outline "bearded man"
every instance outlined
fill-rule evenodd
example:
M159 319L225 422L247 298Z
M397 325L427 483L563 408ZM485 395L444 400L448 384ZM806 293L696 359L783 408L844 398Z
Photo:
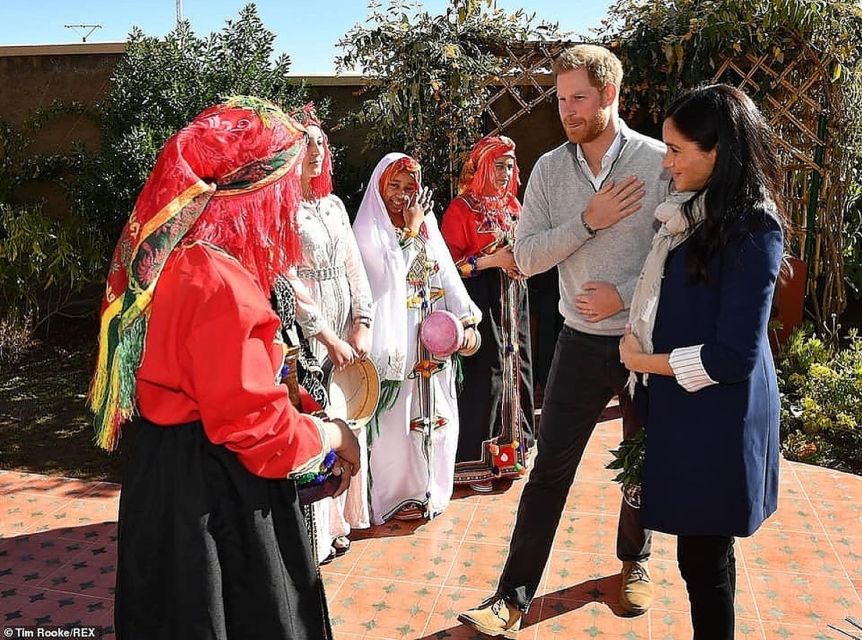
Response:
M490 636L514 638L538 588L574 476L594 428L610 398L618 394L625 437L631 437L641 428L625 386L628 373L619 360L618 343L625 330L631 297L654 234L654 210L668 192L668 177L662 170L664 144L630 130L618 116L619 96L623 72L620 60L605 48L580 44L564 51L554 63L559 115L569 141L539 158L528 181L514 248L518 270L528 277L558 266L561 297L559 307L566 323L558 338L549 377L538 436L538 454L520 502L508 556L496 594L477 607L462 614L459 620ZM622 503L615 553L623 563L620 605L631 614L645 613L653 599L647 564L650 552L650 535L639 524L637 511Z

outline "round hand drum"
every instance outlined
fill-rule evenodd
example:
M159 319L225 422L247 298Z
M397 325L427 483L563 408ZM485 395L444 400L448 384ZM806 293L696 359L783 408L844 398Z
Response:
M323 367L328 369L328 404L325 411L328 416L345 420L353 428L361 427L368 423L374 415L380 395L380 382L377 370L371 359L357 360L352 364L339 371L334 370L327 359Z
M423 322L420 328L420 340L432 355L440 359L447 358L464 346L464 329L462 324L453 313L443 310L438 310L432 312Z

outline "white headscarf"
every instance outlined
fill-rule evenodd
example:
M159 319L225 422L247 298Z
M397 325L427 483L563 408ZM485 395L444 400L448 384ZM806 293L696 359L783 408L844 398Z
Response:
M407 297L407 267L403 254L380 192L379 181L384 171L393 163L408 156L402 153L390 153L383 157L373 171L353 226L354 232L368 277L375 304L371 356L377 366L383 380L403 381L407 375L408 358ZM430 213L424 219L430 243L436 247L446 249L434 215Z

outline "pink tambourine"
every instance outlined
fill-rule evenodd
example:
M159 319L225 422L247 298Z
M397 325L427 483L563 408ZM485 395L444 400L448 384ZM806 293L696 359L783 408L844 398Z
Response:
M429 314L420 327L420 340L432 355L441 359L447 358L460 349L464 341L464 329L462 324L453 313L443 310L436 310Z

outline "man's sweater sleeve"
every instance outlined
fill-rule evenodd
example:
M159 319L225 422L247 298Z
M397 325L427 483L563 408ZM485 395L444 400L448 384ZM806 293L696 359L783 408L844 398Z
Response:
M581 211L562 212L569 218L562 224L553 227L550 209L549 189L550 185L544 161L540 159L536 164L528 182L525 192L523 211L517 227L514 249L515 260L521 272L528 276L544 272L555 266L564 260L591 238L581 220Z

